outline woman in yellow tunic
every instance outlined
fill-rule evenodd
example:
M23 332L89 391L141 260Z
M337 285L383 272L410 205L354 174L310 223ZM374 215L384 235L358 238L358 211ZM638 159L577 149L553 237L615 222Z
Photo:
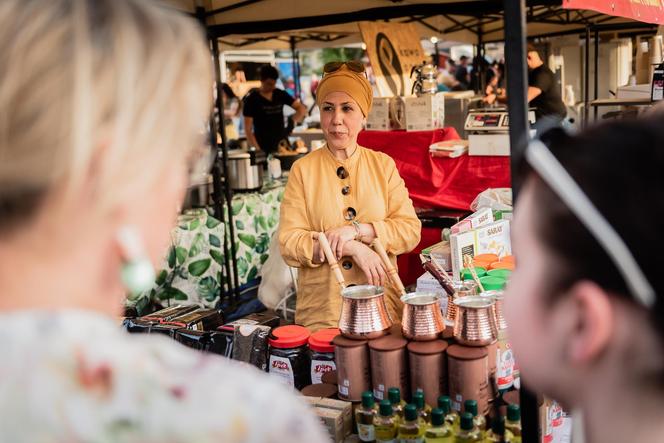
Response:
M410 251L419 243L421 227L403 180L399 175L393 160L387 155L359 146L356 140L371 107L372 91L362 64L355 62L326 64L324 76L318 87L317 98L326 145L295 162L291 169L282 204L279 237L281 252L288 265L299 268L297 300L295 322L313 330L337 326L341 307L340 290L312 233L325 232L348 284L369 284L385 286L387 307L391 316L395 321L401 318L401 303L398 295L389 283L387 273L378 256L368 245L377 237L382 242L392 262L396 267L396 256Z

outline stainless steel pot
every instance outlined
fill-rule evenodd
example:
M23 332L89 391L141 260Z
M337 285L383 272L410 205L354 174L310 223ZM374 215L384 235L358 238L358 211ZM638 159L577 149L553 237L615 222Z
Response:
M266 162L266 156L264 152L259 151L253 150L234 150L228 152L228 182L231 188L235 191L255 191L260 190L263 184L263 166Z

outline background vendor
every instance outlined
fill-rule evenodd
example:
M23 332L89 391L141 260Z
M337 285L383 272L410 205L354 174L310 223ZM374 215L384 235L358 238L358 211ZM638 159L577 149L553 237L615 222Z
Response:
M535 109L536 121L535 128L545 126L555 126L561 123L566 115L566 108L561 96L560 89L553 72L546 65L541 58L536 48L532 44L528 44L527 50L528 82L527 99L529 106ZM496 102L506 103L506 95L506 90L497 87L494 91L487 88L487 94L483 100L490 105Z
M400 319L402 306L398 296L387 280L387 274L379 257L368 245L378 237L386 249L392 262L396 267L396 256L411 251L420 241L421 223L417 217L403 180L399 175L394 161L387 155L357 145L357 138L372 105L372 89L360 62L332 62L324 67L324 76L317 89L317 103L320 108L322 130L326 141L325 147L312 152L295 162L291 170L281 207L279 241L282 254L288 265L299 268L295 322L314 330L337 326L341 307L340 289L313 234L325 232L348 284L369 284L385 286L388 311L395 321Z
M276 82L279 76L277 69L270 65L266 65L260 68L260 76L261 84L260 88L252 90L245 96L243 109L245 133L249 145L269 153L276 152L280 141L288 136L284 123L284 116L283 109L284 105L292 107L296 112L293 117L294 123L301 123L306 115L307 110L300 100L294 98L286 92L276 87Z

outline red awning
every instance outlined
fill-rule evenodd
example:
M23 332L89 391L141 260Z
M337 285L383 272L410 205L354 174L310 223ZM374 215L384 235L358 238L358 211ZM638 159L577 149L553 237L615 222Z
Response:
M664 0L563 0L563 7L566 9L583 9L592 10L610 15L624 17L643 22L661 25L664 25Z

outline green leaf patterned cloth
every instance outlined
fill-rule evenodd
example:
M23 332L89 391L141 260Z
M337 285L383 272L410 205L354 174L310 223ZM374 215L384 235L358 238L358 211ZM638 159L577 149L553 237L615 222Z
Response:
M135 307L140 315L145 307L155 302L167 306L175 302L179 304L195 304L206 307L214 307L219 301L220 287L228 288L226 281L222 281L225 272L223 268L225 263L224 244L228 244L228 254L230 258L229 230L227 230L225 224L213 217L204 209L188 210L178 218L178 224L171 234L172 242L157 273L155 285L150 291L128 298L126 304ZM243 285L260 276L261 269L268 257L270 240L278 227L280 206L284 190L284 181L271 182L258 193L235 194L231 207L234 224L234 238L239 284Z

